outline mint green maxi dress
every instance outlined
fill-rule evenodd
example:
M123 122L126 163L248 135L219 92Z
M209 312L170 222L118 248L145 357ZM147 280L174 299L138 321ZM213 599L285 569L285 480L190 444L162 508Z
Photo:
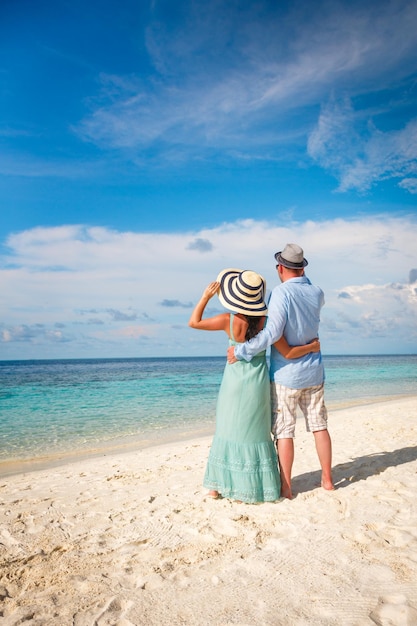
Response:
M239 361L234 364L226 364L217 400L216 417L216 428L210 451L203 483L205 488L218 491L222 496L248 503L253 503L278 500L280 496L280 482L276 452L271 436L271 409L269 376L265 350L253 358L251 362ZM233 314L230 314L230 346L238 345L233 336Z

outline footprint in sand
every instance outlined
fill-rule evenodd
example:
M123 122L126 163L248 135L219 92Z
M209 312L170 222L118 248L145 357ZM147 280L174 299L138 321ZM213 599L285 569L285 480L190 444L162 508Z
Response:
M237 537L239 534L239 529L236 523L232 519L218 517L216 520L212 520L209 525L209 528L215 536L218 535L229 537Z
M116 597L114 597L109 599L105 605L95 613L79 613L74 616L74 626L91 626L91 624L98 626L134 626L134 624L124 617L133 604L131 601L122 600Z
M0 545L4 545L6 548L10 548L14 546L19 546L20 542L13 537L9 532L8 530L4 529L3 529L0 534Z
M398 594L399 595L384 596L379 598L377 607L368 615L377 626L399 626L417 624L417 611L412 607L408 603L406 596Z
M385 541L391 545L395 547L403 548L409 546L411 546L416 542L417 534L415 529L411 527L398 528L394 527L389 527L387 526L380 531L379 534L383 541Z

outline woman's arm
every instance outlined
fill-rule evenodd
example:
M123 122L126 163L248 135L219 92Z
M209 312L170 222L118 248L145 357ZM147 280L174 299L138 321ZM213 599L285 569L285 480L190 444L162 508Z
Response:
M309 353L314 352L320 352L320 341L316 338L311 342L307 344L298 346L290 346L283 335L278 341L273 344L276 349L287 359L295 359L304 356Z
M208 301L217 293L219 286L219 282L211 282L205 290L199 301L196 305L190 317L188 324L190 327L202 330L224 330L227 334L229 327L229 314L226 313L211 317L203 320L202 317Z

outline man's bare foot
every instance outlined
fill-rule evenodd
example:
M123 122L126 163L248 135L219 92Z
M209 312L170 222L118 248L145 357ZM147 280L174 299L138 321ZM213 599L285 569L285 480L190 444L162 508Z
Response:
M285 498L291 500L293 499L293 495L291 489L282 489L281 492L281 498Z
M333 483L330 479L326 479L328 480L322 480L321 483L322 488L329 491L335 490L335 487Z

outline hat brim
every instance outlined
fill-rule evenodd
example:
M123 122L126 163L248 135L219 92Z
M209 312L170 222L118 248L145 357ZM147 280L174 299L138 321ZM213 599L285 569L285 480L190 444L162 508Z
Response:
M282 257L282 251L275 253L275 258L278 264L283 266L289 269L302 269L308 265L308 262L304 257L302 263L294 263L290 261L289 261Z
M234 268L228 268L219 273L217 280L220 284L217 294L222 305L228 310L233 312L251 316L263 316L267 314L268 309L264 300L266 291L266 281L261 277L262 281L262 285L255 297L249 299L237 289L237 278L242 274L242 270Z

